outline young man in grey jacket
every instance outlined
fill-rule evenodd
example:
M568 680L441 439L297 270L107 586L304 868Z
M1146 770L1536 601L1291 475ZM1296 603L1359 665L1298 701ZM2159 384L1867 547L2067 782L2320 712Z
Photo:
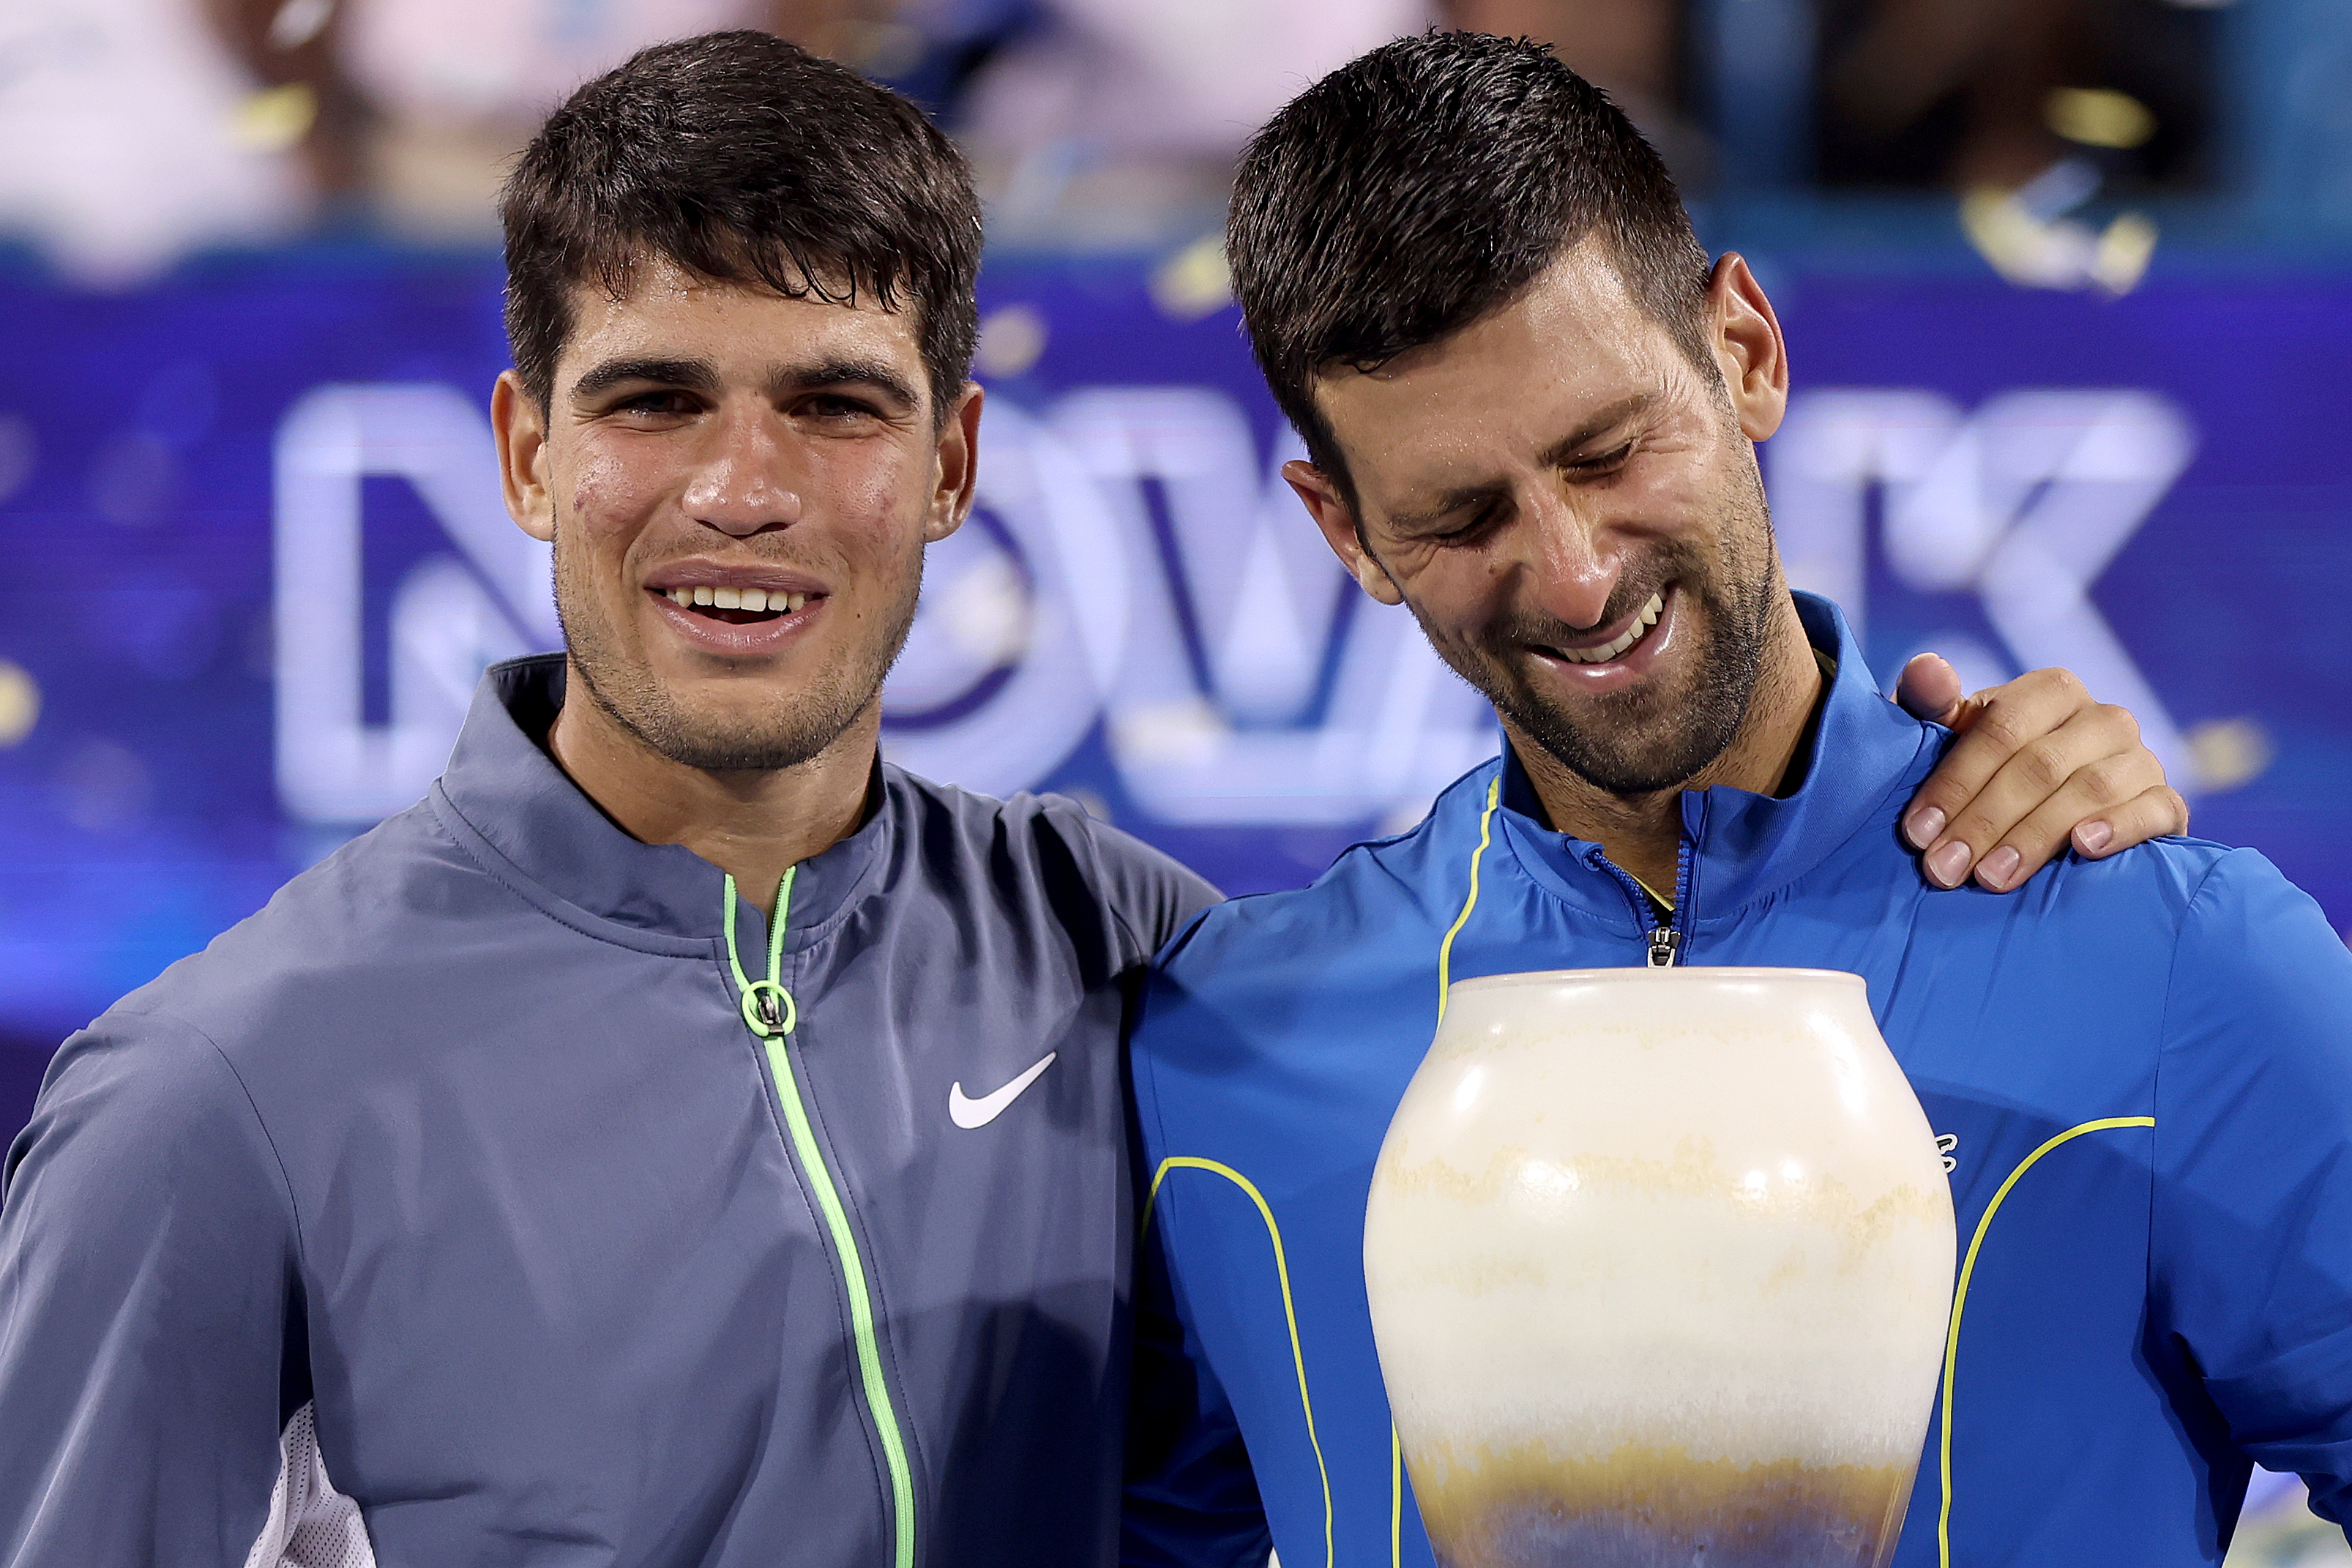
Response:
M268 906L68 1040L8 1162L0 1227L0 1564L1076 1564L1115 1552L1132 1207L1119 1036L1134 982L1158 945L1215 893L1182 868L1053 798L979 798L877 762L879 687L914 615L923 548L961 525L971 504L982 394L969 383L980 216L961 158L906 100L767 37L739 32L656 47L573 96L521 159L505 201L514 368L493 394L509 510L553 546L566 653L494 669L429 797L292 881ZM2116 846L2178 826L2179 806L2120 716L2046 677L1997 693L1935 798L1970 861L2005 840L2035 865L2084 813L2103 813Z

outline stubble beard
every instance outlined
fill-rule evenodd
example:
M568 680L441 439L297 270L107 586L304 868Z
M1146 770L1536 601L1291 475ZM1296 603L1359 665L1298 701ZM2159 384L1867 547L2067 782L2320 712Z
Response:
M1678 540L1643 563L1638 577L1621 582L1599 624L1620 623L1670 582L1693 603L1704 641L1685 665L1690 676L1675 689L1654 681L1581 700L1573 714L1538 693L1527 674L1529 645L1558 647L1584 634L1550 616L1515 616L1488 626L1475 640L1445 637L1413 610L1440 657L1489 700L1505 720L1574 775L1608 795L1633 798L1682 786L1726 752L1748 716L1762 670L1780 587L1772 564L1770 525L1762 488L1751 467L1739 492L1725 503L1711 538L1701 543Z
M775 772L804 764L825 752L879 699L883 684L908 635L919 598L921 556L905 591L877 625L875 633L815 675L808 685L759 715L693 713L655 677L642 659L629 657L597 608L593 591L584 581L578 593L569 592L567 531L557 529L555 553L556 605L570 665L595 708L649 750L679 765L708 772Z

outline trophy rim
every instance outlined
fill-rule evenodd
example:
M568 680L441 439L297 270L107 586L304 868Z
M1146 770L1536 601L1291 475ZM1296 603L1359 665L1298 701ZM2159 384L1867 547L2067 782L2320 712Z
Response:
M1547 970L1469 977L1449 983L1448 993L1570 982L1680 983L1694 979L1755 984L1794 981L1846 983L1867 993L1864 977L1852 972L1785 966L1626 966L1620 967Z

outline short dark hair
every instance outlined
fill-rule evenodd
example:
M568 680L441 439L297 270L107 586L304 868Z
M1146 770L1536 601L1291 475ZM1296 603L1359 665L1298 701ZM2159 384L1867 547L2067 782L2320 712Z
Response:
M1434 30L1384 45L1332 71L1286 105L1252 140L1242 156L1228 220L1227 253L1251 345L1280 405L1307 443L1311 459L1353 496L1342 453L1312 396L1314 378L1337 365L1370 370L1408 350L1443 340L1509 301L1570 247L1597 232L1634 301L1664 327L1692 362L1713 373L1704 326L1709 265L1663 161L1606 95L1554 58L1548 45L1476 34Z
M555 364L573 327L572 289L593 279L616 299L627 297L637 264L654 255L711 281L762 286L792 297L855 304L861 291L887 310L911 306L936 411L941 414L967 380L976 333L975 286L982 244L980 208L963 156L911 100L767 33L730 30L656 45L578 89L547 121L513 168L500 200L508 277L504 317L515 365L526 390L544 409L552 395Z

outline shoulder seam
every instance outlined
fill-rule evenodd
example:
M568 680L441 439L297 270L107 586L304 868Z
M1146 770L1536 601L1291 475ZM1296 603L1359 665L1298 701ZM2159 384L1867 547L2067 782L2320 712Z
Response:
M1074 801L1070 805L1077 816L1097 896L1119 932L1134 959L1122 969L1132 968L1134 963L1149 963L1156 950L1141 939L1115 899L1105 896L1108 879L1103 861L1102 847L1092 828L1095 819Z
M205 1033L194 1030L217 1055L238 1087L269 1150L279 1177L295 1240L297 1263L307 1272L307 1242L297 1194L284 1163L283 1155L247 1084L226 1051Z
M205 1030L176 1013L152 1009L141 1009L125 1016L154 1019L185 1031L209 1049L230 1076L264 1140L276 1170L296 1243L298 1261L307 1262L307 1247L299 1204L283 1156L246 1079L222 1046Z
M2158 1250L2157 1237L2158 1173L2161 1166L2160 1149L2168 1121L2162 1111L2162 1084L2166 1057L2171 1036L2170 1016L2185 933L2209 885L2223 865L2241 850L2230 849L2213 858L2201 874L2183 906L2176 927L2173 948L2168 963L2151 1079L2149 1109L2157 1125L2151 1130L2149 1197L2147 1242L2143 1251L2147 1287L2154 1289Z
M1097 908L1108 916L1128 952L1139 955L1118 968L1123 971L1150 960L1153 951L1144 945L1115 900L1107 895L1107 879L1100 845L1092 830L1096 820L1076 802L1053 793L1024 794L1010 800L994 800L995 837L998 842L1032 828L1014 829L1008 820L1010 807L1027 800L1032 823L1048 823L1073 856L1083 859L1088 891Z
M1220 899L1176 922L1160 943L1148 941L1139 932L1117 900L1106 895L1112 879L1106 859L1102 833L1109 832L1198 880L1206 880L1167 852L1091 815L1081 804L1066 796L1050 793L1032 795L1039 816L1066 826L1065 838L1082 840L1095 895L1120 933L1132 958L1123 968L1150 963L1160 952L1179 939L1202 913L1223 900L1221 889L1211 889ZM1161 891L1182 892L1181 883L1172 889L1163 872L1148 863Z

